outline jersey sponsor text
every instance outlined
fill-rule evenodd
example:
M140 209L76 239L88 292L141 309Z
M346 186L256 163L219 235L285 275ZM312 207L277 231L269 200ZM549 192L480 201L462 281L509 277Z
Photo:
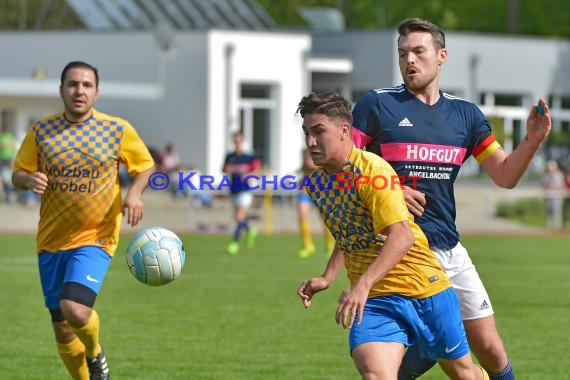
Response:
M425 162L442 163L461 165L466 153L466 149L458 147L441 145L410 143L392 143L381 145L382 157L388 161L408 161L412 162L417 161Z
M451 177L450 173L428 172L414 171L409 172L409 177L412 177L426 179L434 179L447 180L451 179Z

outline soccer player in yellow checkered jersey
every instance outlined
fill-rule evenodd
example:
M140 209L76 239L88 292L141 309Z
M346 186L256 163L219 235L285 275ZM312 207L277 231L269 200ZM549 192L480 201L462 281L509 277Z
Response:
M71 62L62 70L60 92L65 112L46 117L35 123L26 136L16 156L12 180L17 188L31 190L41 196L40 216L37 239L39 273L46 306L50 312L58 351L68 371L74 379L109 379L109 368L99 340L100 319L93 307L118 243L122 215L127 214L127 222L134 227L143 218L143 204L141 197L154 166L154 162L147 148L133 127L125 120L96 111L93 106L99 94L97 69L84 62ZM135 179L122 200L118 177L119 162L125 164Z
M458 299L445 272L428 246L427 238L416 224L407 209L403 192L394 170L381 157L354 147L351 134L352 115L350 103L337 93L306 95L299 104L298 111L302 117L306 143L314 163L321 167L310 175L311 180L305 188L315 203L324 221L336 240L336 246L323 274L304 281L297 291L305 307L309 307L315 294L329 287L343 266L347 269L350 287L341 294L336 312L336 321L350 330L349 339L350 353L363 379L395 379L407 345L417 344L424 356L436 359L447 375L454 379L488 379L486 372L472 361L461 317Z
M302 249L298 253L298 257L302 258L306 258L312 255L316 250L312 236L310 224L310 214L313 202L309 196L304 190L300 190L297 196L297 209L299 229L303 245ZM303 176L307 176L317 169L313 162L307 149L304 149L302 153L302 163L301 172ZM325 255L330 256L334 247L334 240L329 229L325 226L324 230L325 240Z

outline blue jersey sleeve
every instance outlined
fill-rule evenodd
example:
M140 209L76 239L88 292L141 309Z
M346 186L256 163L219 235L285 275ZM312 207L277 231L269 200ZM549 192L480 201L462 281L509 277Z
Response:
M354 145L359 148L366 148L374 139L380 128L379 123L379 110L377 94L373 91L368 91L362 98L358 100L353 109L353 124L352 133Z
M471 103L466 103L471 105L471 112L472 117L471 128L471 137L467 149L467 153L464 159L465 161L469 156L473 155L475 148L491 135L492 135L491 126L488 120L479 108L475 105Z

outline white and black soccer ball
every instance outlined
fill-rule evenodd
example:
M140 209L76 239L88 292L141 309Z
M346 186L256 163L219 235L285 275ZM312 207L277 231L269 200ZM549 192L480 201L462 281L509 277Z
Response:
M126 253L126 260L130 271L136 279L145 284L153 286L157 286L166 284L179 277L184 267L186 254L181 240L176 234L169 230L161 227L149 227L141 230L130 240Z

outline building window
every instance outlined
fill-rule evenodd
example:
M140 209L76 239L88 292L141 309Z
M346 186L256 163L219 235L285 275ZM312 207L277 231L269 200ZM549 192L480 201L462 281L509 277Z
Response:
M515 106L519 107L523 105L523 97L522 95L510 94L495 94L494 97L496 106Z
M241 98L264 99L271 99L271 86L266 85L248 84L242 84L240 90L240 94Z
M274 147L278 144L274 141L278 134L272 126L275 124L275 120L277 108L277 100L278 86L269 84L257 84L243 83L240 87L240 96L239 104L240 120L240 129L243 133L247 146L253 150L260 158L263 166L271 169L278 164L273 159L277 153ZM273 145L274 149L270 149Z

